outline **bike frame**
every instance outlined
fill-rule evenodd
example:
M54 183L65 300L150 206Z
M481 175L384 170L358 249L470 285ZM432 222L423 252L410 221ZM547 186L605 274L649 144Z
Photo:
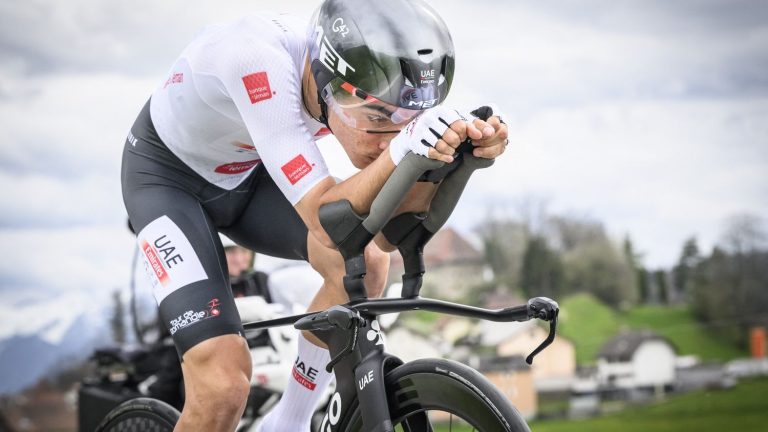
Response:
M524 321L533 318L531 304L535 299L527 304L503 309L491 310L426 298L407 298L358 300L343 306L360 314L363 322L348 329L313 330L315 335L328 345L331 358L341 358L333 369L337 384L336 391L330 400L328 409L321 425L321 432L336 432L345 428L354 409L353 400L358 399L364 431L391 432L393 428L387 402L387 390L385 386L384 377L389 371L403 363L400 359L387 353L384 348L384 340L376 322L377 315L422 310L499 322ZM277 326L294 324L317 313L308 313L264 321L243 324L246 330L264 329ZM556 324L555 316L551 330L552 338ZM348 349L351 341L353 345L352 350ZM552 341L548 338L545 344Z

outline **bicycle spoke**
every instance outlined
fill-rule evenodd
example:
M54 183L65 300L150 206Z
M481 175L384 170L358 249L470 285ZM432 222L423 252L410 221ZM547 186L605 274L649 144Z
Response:
M434 432L426 412L420 412L408 417L403 421L402 425L404 432Z

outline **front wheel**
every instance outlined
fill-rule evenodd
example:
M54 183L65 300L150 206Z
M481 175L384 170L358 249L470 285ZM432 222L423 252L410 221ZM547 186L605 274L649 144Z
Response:
M395 431L412 432L530 432L528 425L506 397L478 372L457 362L439 359L425 359L408 363L394 369L386 377L386 385L389 408ZM351 406L351 413L345 427L340 429L348 432L362 432L362 421L358 401L354 400Z
M126 401L112 410L96 429L95 432L142 432L146 431L159 432L172 432L177 421L180 415L176 409L164 402L158 400L147 398L137 398Z

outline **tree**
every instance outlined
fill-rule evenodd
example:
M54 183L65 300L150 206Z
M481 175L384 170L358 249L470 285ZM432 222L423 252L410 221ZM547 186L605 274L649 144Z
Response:
M737 255L752 252L766 247L766 241L768 238L763 220L759 217L755 215L747 213L733 215L727 220L725 229L722 236L722 243L726 251Z
M696 239L693 236L684 243L678 263L673 267L672 274L674 293L674 299L679 300L687 298L690 294L690 280L695 269L701 260Z
M563 253L567 253L585 245L606 241L608 237L603 226L600 222L572 216L553 216L549 220L551 235L553 244L558 245L560 249Z
M564 263L566 279L566 285L571 292L590 292L604 302L614 307L619 307L635 301L638 293L633 284L634 278L633 270L617 249L607 238L602 240L582 245L564 255Z
M552 298L557 298L562 292L564 277L563 265L558 254L553 250L548 247L546 239L540 236L533 236L529 239L524 256L520 278L520 286L525 294L530 297L539 296L544 296Z
M125 310L120 291L118 290L114 290L112 295L113 301L113 313L110 322L111 329L114 342L120 344L124 343L126 339Z
M729 219L722 236L721 245L714 248L710 256L701 259L688 279L692 300L693 311L700 320L713 326L718 332L745 346L749 327L756 325L768 325L768 247L765 243L765 231L761 226L759 218L747 215L738 215Z
M654 282L657 288L658 292L659 299L661 303L666 304L670 303L670 294L669 285L667 279L667 273L663 270L658 270L653 273L654 277Z
M482 224L477 230L482 238L485 258L492 270L497 284L503 285L511 289L519 286L519 276L528 236L528 231L524 225L513 220L489 219Z
M639 299L638 300L643 303L648 303L651 299L649 275L648 271L644 268L638 268L637 271L637 282Z
M647 301L648 295L648 289L646 272L642 264L642 255L635 252L634 247L628 234L624 240L623 247L625 259L632 270L633 282L639 301L643 302Z

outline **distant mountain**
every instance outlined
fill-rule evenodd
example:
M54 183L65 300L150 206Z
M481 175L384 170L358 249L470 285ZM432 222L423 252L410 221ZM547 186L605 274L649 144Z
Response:
M17 392L34 383L56 364L57 358L54 354L57 350L56 346L49 343L34 335L26 335L22 336L15 336L2 342L0 346L0 394Z
M10 394L18 392L35 383L41 378L55 371L62 364L86 359L92 352L95 347L110 344L109 326L107 320L109 308L105 307L100 313L94 314L90 311L68 316L66 320L54 319L50 325L31 333L13 335L0 341L0 394ZM72 314L78 312L70 309L68 313Z

